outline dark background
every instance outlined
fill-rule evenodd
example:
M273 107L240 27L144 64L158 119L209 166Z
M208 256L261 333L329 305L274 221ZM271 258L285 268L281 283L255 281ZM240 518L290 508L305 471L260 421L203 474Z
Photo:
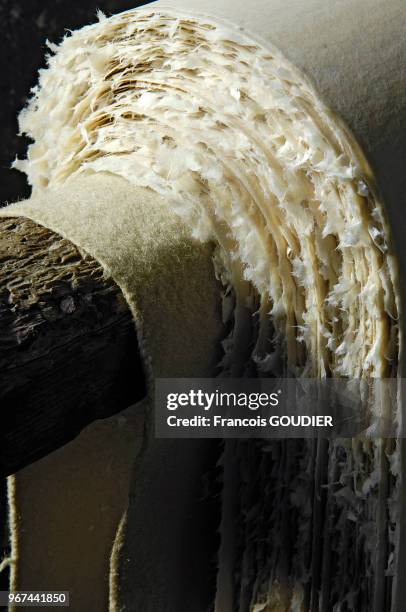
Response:
M59 42L67 30L74 29L96 21L96 13L98 9L109 15L147 3L148 0L53 0L0 0L0 25L1 31L0 54L0 132L1 138L0 161L0 205L30 196L30 188L23 173L10 169L10 165L16 156L24 158L28 140L18 136L17 114L25 106L32 87L36 84L38 70L45 66L45 55L50 52L45 45L46 38L55 43Z

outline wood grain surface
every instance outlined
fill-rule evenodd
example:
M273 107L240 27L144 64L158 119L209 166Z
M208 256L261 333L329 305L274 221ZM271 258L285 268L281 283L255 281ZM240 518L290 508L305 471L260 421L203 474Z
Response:
M145 383L132 316L118 286L105 276L99 263L56 234L24 218L0 220L0 399L1 421L0 468L3 475L12 473L73 439L86 425L99 418L107 417L133 404L145 395Z

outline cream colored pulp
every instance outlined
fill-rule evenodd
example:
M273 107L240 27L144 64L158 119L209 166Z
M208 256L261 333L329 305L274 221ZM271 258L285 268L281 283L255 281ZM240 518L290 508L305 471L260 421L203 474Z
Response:
M226 343L225 369L246 344L261 372L275 371L277 363L285 363L292 374L308 376L386 376L395 374L398 345L397 310L384 222L365 163L357 157L350 139L303 79L278 53L271 53L233 31L204 20L172 16L167 12L145 9L124 13L73 33L56 49L27 109L21 115L21 129L34 139L27 160L15 162L37 190L49 185L55 187L74 174L92 171L106 171L121 175L137 185L149 187L163 195L190 226L196 237L217 241L216 268L226 286L231 286L236 298L223 316L235 322ZM247 319L258 309L259 325L253 327Z

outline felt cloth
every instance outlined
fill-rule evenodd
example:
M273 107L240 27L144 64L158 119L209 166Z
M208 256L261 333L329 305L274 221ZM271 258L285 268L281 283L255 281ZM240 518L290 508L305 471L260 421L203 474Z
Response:
M204 535L205 529L196 517L202 492L199 483L212 447L209 441L187 441L154 440L150 422L151 405L134 407L124 414L93 425L82 433L79 438L56 453L23 470L12 479L13 546L12 587L20 589L46 583L48 589L71 590L71 606L76 610L107 609L109 598L109 559L116 532L126 510L134 460L143 445L148 450L141 464L143 472L137 476L138 535L136 548L144 550L140 558L150 558L155 567L137 567L142 592L141 609L147 596L152 609L167 599L174 607L187 600L185 592L171 574L184 567L185 577L191 572L190 555L195 559L194 580L201 568L190 521L193 516L193 528ZM154 376L207 376L214 374L219 358L219 344L222 332L218 282L213 274L212 245L198 243L160 196L148 190L132 186L124 178L99 174L70 181L62 190L49 190L36 197L8 208L6 214L27 216L69 238L101 262L107 274L113 274L133 312L151 396ZM117 590L113 567L111 582L112 593ZM148 574L153 576L153 584L147 587ZM154 459L150 468L149 451ZM205 591L206 577L200 589Z
M207 376L220 359L223 373L287 374L318 376L402 376L402 306L404 300L406 252L403 246L406 141L399 127L406 107L404 5L400 0L258 1L254 5L238 1L177 0L169 5L160 2L101 21L68 37L40 77L40 85L20 124L34 140L27 160L15 164L26 171L35 191L32 199L1 212L27 216L66 236L98 259L121 287L134 313L150 384L155 376ZM126 519L121 524L112 555L111 610L205 610L206 603L196 570L192 572L195 588L186 589L183 577L191 549L181 549L182 512L190 513L198 496L193 484L204 469L210 452L205 444L160 444L147 434L146 455L136 464ZM400 440L389 458L396 486L376 497L371 486L362 493L373 512L390 495L389 511L394 530L378 525L377 545L362 549L375 576L400 575L405 550L403 517L403 444ZM254 586L250 606L257 611L278 609L285 596L268 576ZM302 578L292 585L287 605L306 606ZM218 612L231 611L233 596L219 585L217 597ZM342 470L366 477L348 446ZM379 578L368 601L378 610L385 593ZM225 583L233 583L232 564L220 556L220 575ZM398 610L406 588L394 578L392 606ZM385 452L379 443L365 453L381 463ZM158 517L162 503L173 518L169 527ZM183 487L173 497L173 476L182 472ZM224 340L219 309L222 299L224 320L232 330ZM299 525L310 520L301 507ZM223 543L236 535L223 529ZM375 550L389 548L386 561ZM398 417L402 418L402 401L399 397Z

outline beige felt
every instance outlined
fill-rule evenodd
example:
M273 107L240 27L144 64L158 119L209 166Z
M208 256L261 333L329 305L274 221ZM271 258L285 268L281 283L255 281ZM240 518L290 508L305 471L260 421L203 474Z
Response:
M62 189L44 190L29 200L14 204L1 211L1 216L26 216L71 240L99 261L120 287L134 315L149 384L158 376L204 376L209 374L218 350L217 343L220 333L219 288L212 268L212 246L193 239L190 231L159 195L145 188L135 187L121 177L98 173L67 181Z
M40 196L8 207L2 214L26 216L70 239L100 261L120 286L134 314L151 395L153 376L209 376L218 358L218 342L221 332L219 312L219 290L212 266L212 246L194 241L188 231L160 197L146 189L132 187L124 178L98 174L68 182L65 188L54 192L50 190ZM143 434L145 406L141 404L130 409L128 413L92 425L76 440L14 476L13 512L15 517L13 588L52 589L71 590L72 606L75 611L108 610L109 558L116 531L127 505L130 476L137 449L146 444ZM182 461L187 487L179 487L186 499L193 496L191 481L204 463L208 446L190 447L192 462L178 451L176 459ZM173 491L165 489L161 495L159 482L148 482L147 486L157 488L157 501L166 507L173 503ZM179 533L184 515L175 516L179 507L175 502L172 534ZM141 509L147 523L153 515L147 503ZM146 408L147 433L150 431L150 403ZM170 460L162 467L169 470Z
M12 478L14 482L13 508L16 513L14 531L17 538L14 547L17 558L13 571L12 584L14 589L69 591L71 610L106 610L108 595L109 558L117 527L127 506L129 479L134 460L140 449L143 431L143 414L135 405L119 415L91 424L74 440L62 448L22 470ZM24 610L32 607L18 607Z
M179 0L149 5L153 11L157 6L175 17L186 12L210 14L209 20L232 22L230 38L243 30L253 40L261 40L272 53L278 48L316 87L317 97L305 109L311 117L319 98L331 108L337 132L342 118L372 164L394 237L401 274L406 268L404 197L405 189L405 141L398 128L405 109L406 88L404 84L405 40L404 34L405 6L401 0L328 0L259 0L254 4L241 1ZM134 308L133 295L137 297L135 312L140 330L146 365L150 378L162 371L184 376L209 372L219 331L208 247L188 248L182 238L177 241L177 222L160 198L143 189L135 189L106 177L65 184L58 199L59 206L52 208L48 188L39 197L40 207L28 203L15 207L16 214L26 214L64 234L88 250L109 268ZM181 513L194 507L193 483L204 468L206 451L202 446L164 445L149 439L149 452L137 466L132 482L130 508L115 544L112 577L112 606L130 610L175 611L201 609L201 601L186 591L178 568L185 569L190 548L178 549L185 537ZM139 171L139 157L134 165L122 165L131 158L125 139L125 127L116 144L110 132L103 142L103 116L89 120L85 139L72 118L63 112L53 118L59 122L52 135L44 121L53 110L47 104L60 71L66 70L72 80L78 75L72 67L77 58L92 84L91 105L103 99L104 84L96 80L109 63L108 49L92 56L89 69L79 57L86 45L91 49L115 31L100 24L101 40L87 29L76 48L65 46L70 61L54 65L53 78L42 80L43 93L37 114L35 103L27 117L35 125L35 136L39 142L28 165L34 168L30 176L39 194L43 185L61 184L68 174L82 171L81 163L127 175L130 180L170 193L174 183L176 199L187 197L199 168L197 155L190 157L186 141L182 163L190 165L190 174L183 183L174 172L173 182L164 168L157 183L153 172ZM344 129L340 137L346 144L345 152L360 165L360 177L373 189L376 181L351 133ZM153 156L160 145L148 123L144 139L152 138L151 151L146 146L140 155L150 155L156 174L166 155ZM189 269L176 276L171 272L178 249L204 261L204 266L191 256ZM227 210L227 200L221 201L223 191L215 184L212 195L217 214ZM236 241L244 252L249 216L246 212L242 223L228 226L243 228ZM179 131L170 134L169 141L193 132L190 125L181 123L186 115L180 112ZM118 190L109 207L104 180ZM121 216L122 203L133 197L138 205ZM401 580L394 590L397 607L404 598ZM127 91L127 82L116 84L113 77L114 96ZM175 487L174 474L182 473L183 488ZM132 108L126 116L138 120L143 114ZM207 80L211 100L215 100L215 86ZM167 314L156 306L164 301L171 307ZM113 114L118 125L120 103L118 99ZM216 230L230 252L230 244L217 226ZM245 170L244 181L249 182L256 173ZM230 151L216 159L230 163ZM293 73L282 72L281 81L292 79ZM261 237L265 226L261 217L257 229ZM241 346L249 343L245 331L241 336ZM159 269L159 285L145 280L155 278ZM352 204L359 204L354 184ZM328 113L314 119L323 125ZM274 235L281 223L269 224ZM227 137L226 131L218 138L217 147ZM203 86L197 95L204 99L207 92ZM287 261L282 275L289 276L290 269ZM365 255L375 251L371 241ZM296 328L295 321L288 322L287 329ZM285 257L281 248L277 265ZM165 483L161 491L155 490L159 482ZM85 112L77 103L79 118ZM177 116L175 106L168 116ZM127 238L135 230L137 239ZM90 210L83 198L89 196ZM262 315L268 310L264 299ZM308 312L322 310L315 305ZM404 537L400 520L400 541ZM376 260L383 269L381 255ZM160 491L165 501L159 505ZM283 294L290 296L289 285ZM154 128L161 123L159 114ZM173 156L174 168L179 160ZM69 152L77 146L74 156Z

